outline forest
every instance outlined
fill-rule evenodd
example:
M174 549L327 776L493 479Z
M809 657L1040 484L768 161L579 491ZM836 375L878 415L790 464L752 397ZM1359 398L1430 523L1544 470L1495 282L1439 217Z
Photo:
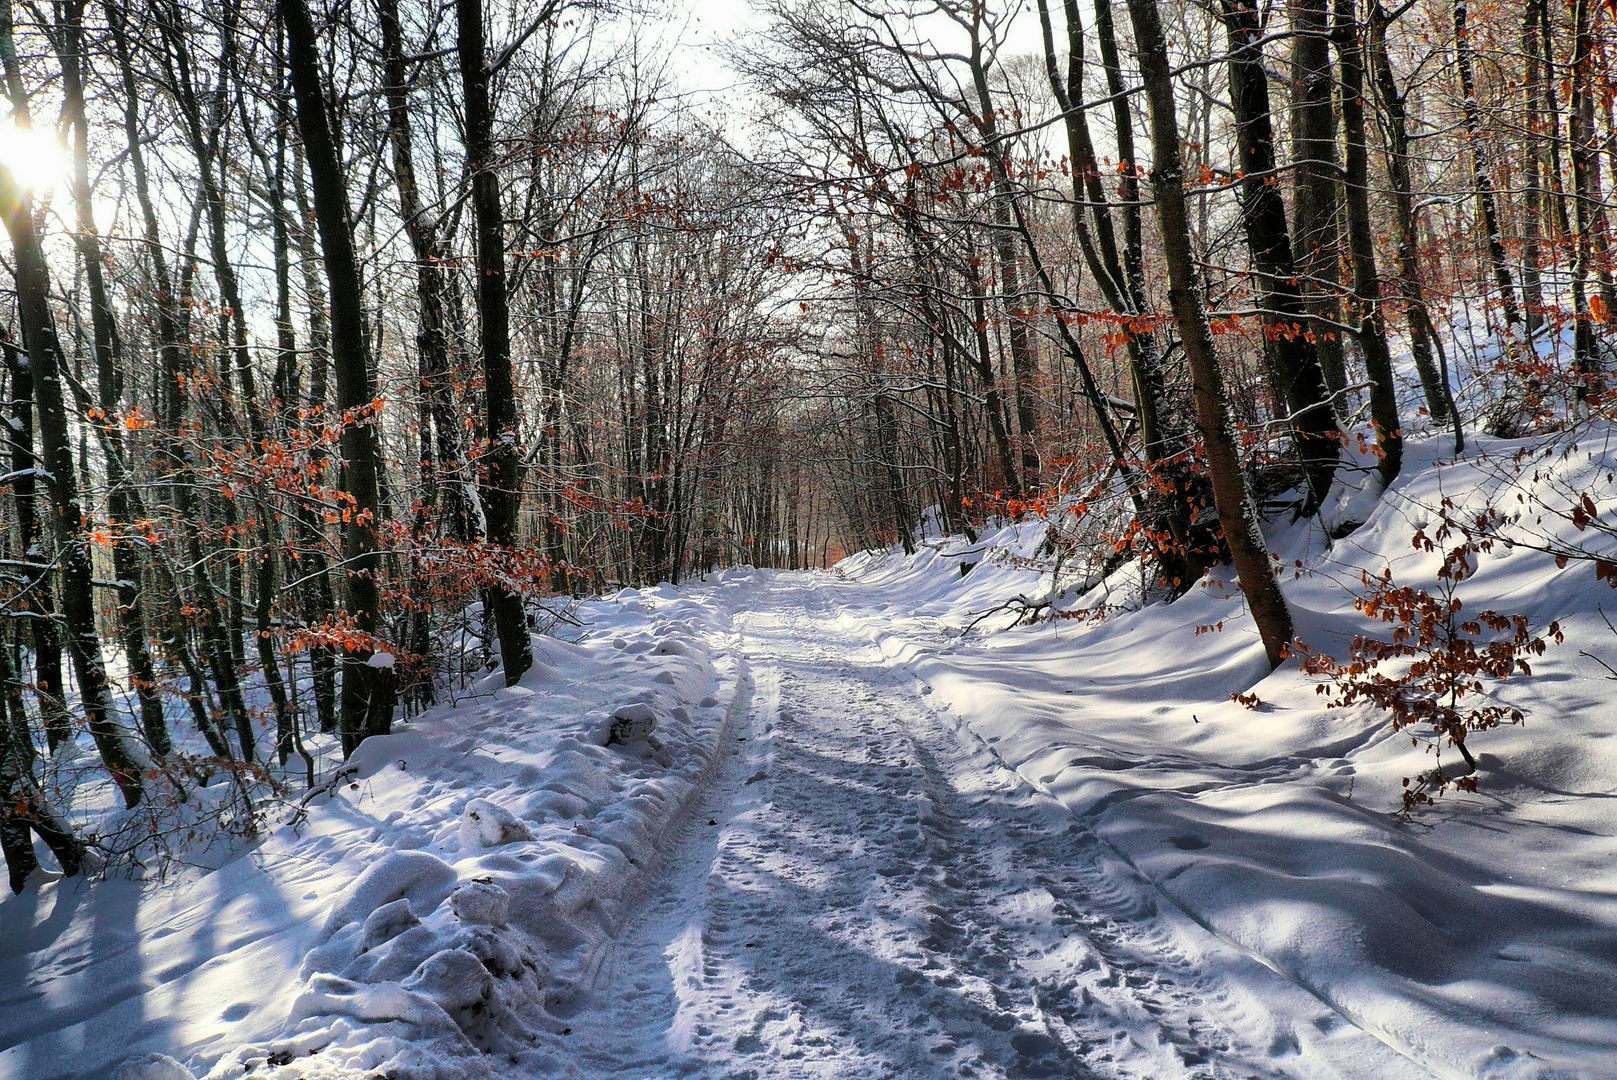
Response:
M0 23L6 118L0 121L0 409L6 420L0 531L0 842L17 904L0 923L0 948L30 932L44 896L122 896L132 942L151 942L143 904L174 903L273 848L313 859L347 831L374 829L306 899L337 907L255 924L310 927L284 963L293 1043L112 1024L155 1055L117 1076L478 1076L461 1051L530 1075L629 1076L638 1060L567 1051L571 1003L611 997L600 941L630 957L623 905L687 816L697 818L758 740L783 736L815 684L873 702L839 663L862 647L935 689L999 675L924 674L975 647L1041 694L1172 677L1202 684L1130 697L1133 718L1182 708L1223 768L1245 753L1346 762L1342 717L1417 755L1377 762L1378 830L1447 819L1515 791L1518 760L1584 769L1571 791L1613 782L1617 761L1589 757L1616 636L1600 605L1617 583L1617 250L1617 4L1583 0L302 0L3 0ZM1617 1027L1609 1008L1574 1034L1551 1025L1487 1061L1407 1033L1302 968L1293 981L1372 1034L1362 1046L1311 1032L1274 1075L1600 1076ZM971 1059L921 1055L891 1075L1246 1076L1200 1035L1137 1037L1175 1059L1096 1050L1075 1012L1042 1006L1038 1040ZM76 1025L97 1014L78 989L67 1003L0 1006L0 1077L106 1076L116 1061ZM502 862L480 877L442 852L570 842L541 823L601 837L644 812L594 871L588 919ZM1100 823L1114 804L1044 772L1014 692L991 708L963 689L950 707L1009 774ZM575 929L500 947L447 938L391 975L378 955L439 922L503 928L537 905ZM1614 926L1611 823L1593 808L1581 861L1591 925ZM0 983L60 977L70 930L53 945L17 947ZM1159 888L1191 888L1094 824L1096 850ZM1608 946L1565 984L1585 1009L1617 987ZM766 1047L764 1075L797 1076L763 1032L776 1016L725 1050ZM1189 899L1172 901L1195 922L1269 958ZM1237 750L1206 725L1279 725ZM1156 847L1182 855L1210 842L1179 827ZM1127 760L1132 734L1120 718L1100 760ZM1159 637L1117 669L1128 626ZM1111 714L1075 695L1066 724ZM967 789L941 764L925 790ZM392 1023L386 1054L356 1031ZM117 978L151 990L147 960ZM1541 776L1532 799L1572 797ZM945 751L913 743L916 770Z

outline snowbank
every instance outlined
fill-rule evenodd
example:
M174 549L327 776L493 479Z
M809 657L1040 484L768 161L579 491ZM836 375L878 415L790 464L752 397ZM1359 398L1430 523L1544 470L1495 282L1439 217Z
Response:
M1462 589L1470 604L1562 623L1567 644L1533 663L1533 676L1502 683L1496 696L1528 714L1526 724L1474 736L1483 771L1480 794L1452 793L1410 824L1397 819L1402 779L1432 767L1429 745L1397 734L1369 708L1330 711L1294 662L1268 675L1261 645L1234 583L1217 575L1182 599L1094 623L1075 620L960 637L973 615L1017 595L1048 599L1051 581L1021 564L1038 527L1025 525L917 553L854 556L839 567L852 581L840 618L878 643L891 664L908 667L934 708L949 710L1025 780L1057 798L1193 918L1283 974L1429 1071L1442 1077L1612 1077L1617 1071L1617 722L1606 672L1591 656L1617 664L1617 641L1597 612L1617 600L1586 563L1561 568L1543 552L1497 546ZM1362 624L1352 605L1362 570L1392 569L1400 582L1430 585L1440 557L1410 546L1446 494L1460 503L1517 502L1500 477L1514 444L1483 443L1487 455L1439 465L1446 438L1411 444L1401 480L1355 533L1332 545L1317 527L1281 529L1270 542L1289 570L1284 586L1304 641L1338 657ZM1229 700L1233 692L1255 692L1263 703L1253 711Z
M0 1078L24 1080L119 1075L135 1080L208 1077L479 1076L501 1068L526 1076L542 1070L564 1040L567 1009L594 984L607 937L625 917L662 841L712 773L725 730L747 705L751 683L730 648L726 585L690 591L651 590L584 605L582 641L538 640L533 667L516 688L490 684L478 699L426 713L389 736L366 740L351 760L358 770L296 825L284 825L255 849L213 872L170 883L56 881L0 903L0 976L13 990L0 1006Z

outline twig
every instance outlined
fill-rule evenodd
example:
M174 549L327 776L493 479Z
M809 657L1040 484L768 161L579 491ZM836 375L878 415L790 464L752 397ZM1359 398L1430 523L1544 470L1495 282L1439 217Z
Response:
M324 781L308 790L300 800L298 808L289 823L295 830L307 817L309 804L318 796L332 792L344 781L358 774L360 768L356 765L349 764L341 767Z

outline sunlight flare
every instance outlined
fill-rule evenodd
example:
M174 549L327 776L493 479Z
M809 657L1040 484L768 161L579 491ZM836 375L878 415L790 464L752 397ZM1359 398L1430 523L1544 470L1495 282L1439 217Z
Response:
M11 172L19 187L35 193L48 192L64 179L67 172L67 153L59 139L49 130L18 125L13 118L0 122L0 163Z

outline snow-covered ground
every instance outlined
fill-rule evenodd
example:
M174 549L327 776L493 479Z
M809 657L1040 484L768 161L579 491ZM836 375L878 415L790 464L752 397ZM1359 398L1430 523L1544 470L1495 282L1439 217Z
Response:
M1059 803L1008 770L987 745L932 708L925 685L889 665L858 628L872 610L860 585L807 575L768 575L736 621L759 692L747 739L671 862L677 868L620 940L611 995L577 1023L562 1075L620 1080L683 1075L711 1077L1276 1077L1306 1054L1307 1076L1408 1076L1408 1063L1309 995L1187 919Z
M1409 1060L1396 1074L1454 1077L1617 1077L1617 717L1607 663L1617 666L1617 639L1599 612L1617 599L1586 561L1560 566L1546 553L1499 544L1460 591L1472 606L1528 615L1539 629L1559 619L1567 642L1532 661L1533 675L1488 688L1497 699L1526 713L1526 723L1473 736L1482 769L1480 794L1451 794L1409 823L1397 819L1403 779L1432 767L1431 743L1391 731L1384 714L1367 707L1327 711L1312 679L1291 663L1266 677L1263 651L1236 587L1216 575L1180 601L1094 623L1058 621L983 637L959 635L969 616L1013 595L1048 598L1051 583L1007 556L1031 554L1040 528L1023 524L981 539L936 546L911 559L865 554L843 564L862 594L840 617L933 691L930 700L992 746L995 757L1062 805L1197 923L1258 960ZM1444 439L1411 444L1403 476L1361 529L1332 546L1316 528L1295 527L1272 536L1300 637L1318 650L1344 657L1351 634L1373 627L1353 612L1361 574L1391 567L1399 582L1431 587L1441 554L1413 549L1414 531L1434 528L1440 503L1534 510L1514 493L1545 494L1549 480L1594 494L1600 515L1611 516L1609 441L1595 437L1579 451L1521 467L1511 459L1518 445L1481 442L1483 456L1439 464ZM1610 541L1548 518L1532 530L1600 547ZM1254 692L1263 704L1253 711L1229 698ZM1103 602L1100 589L1056 606ZM1285 1067L1315 1075L1307 1061ZM962 579L959 562L979 563Z
M1293 662L1271 675L1236 588L1217 576L1175 604L1004 630L1005 617L962 635L976 614L1018 594L1048 599L1052 582L1029 565L1042 527L1019 524L979 538L848 559L835 575L730 571L697 585L632 592L585 606L580 641L540 643L540 664L517 689L425 716L361 750L354 780L224 868L163 884L50 882L0 903L0 1079L105 1076L124 1058L161 1051L197 1076L308 1077L1076 1077L1617 1078L1617 717L1601 658L1617 666L1617 640L1598 613L1611 594L1589 566L1503 545L1482 556L1466 595L1567 628L1567 641L1495 692L1528 722L1475 736L1483 786L1400 820L1401 778L1431 767L1430 753L1366 708L1331 711ZM1362 626L1351 605L1362 569L1428 585L1438 557L1409 546L1443 496L1504 501L1498 466L1479 459L1439 466L1432 442L1412 444L1405 477L1360 530L1334 544L1301 525L1274 535L1301 636L1329 653ZM142 1080L185 1080L178 1066L146 1065ZM1106 590L1055 599L1058 608L1104 601ZM1575 481L1578 457L1543 466ZM1250 689L1264 704L1249 710L1228 697Z
M160 1052L222 1077L273 1075L274 1063L297 1059L286 1075L369 1075L374 1065L446 1075L483 1072L484 1049L521 1060L576 995L590 993L599 963L654 850L713 776L725 732L748 707L750 686L717 591L691 598L666 587L582 607L590 632L578 645L545 638L520 686L500 689L497 674L477 700L420 716L390 736L368 740L351 760L357 771L253 849L214 872L176 870L166 882L51 880L0 904L0 1078L106 1077L126 1058ZM650 739L638 738L648 718L656 725Z

